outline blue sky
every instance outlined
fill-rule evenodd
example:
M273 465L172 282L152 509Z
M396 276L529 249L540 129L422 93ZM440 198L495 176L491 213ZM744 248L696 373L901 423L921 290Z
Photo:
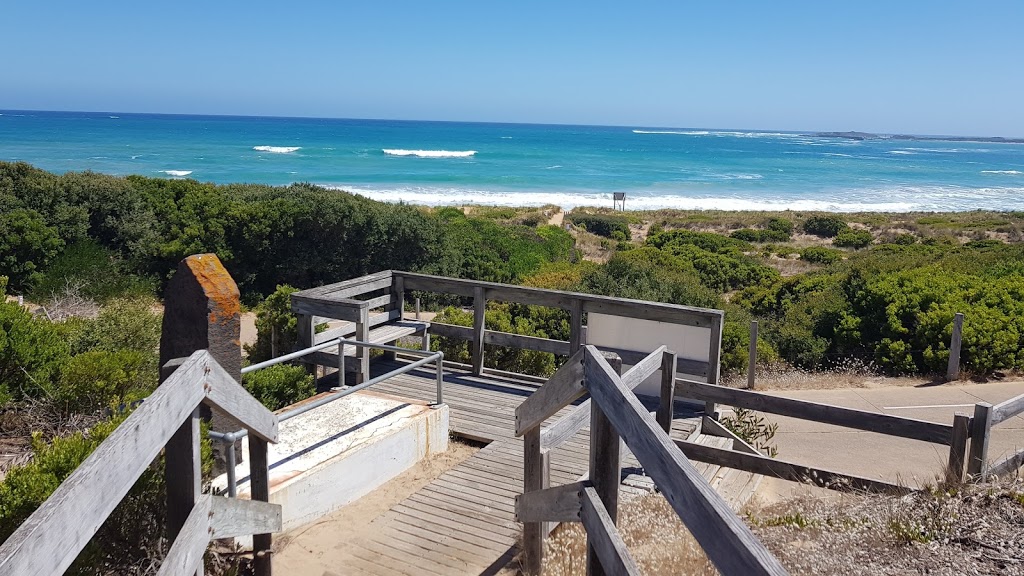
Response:
M704 2L483 2L479 1L293 2L156 2L20 0L4 7L0 25L0 108L561 123L800 130L854 130L913 133L1024 136L1024 3L1020 1Z

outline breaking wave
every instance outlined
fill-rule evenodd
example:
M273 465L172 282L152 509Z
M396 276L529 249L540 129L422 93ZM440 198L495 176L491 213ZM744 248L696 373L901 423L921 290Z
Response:
M176 177L184 177L189 175L193 173L193 170L163 170L159 171L169 176Z
M1024 175L1024 172L1017 170L984 170L980 173L987 174L1010 175Z
M435 150L415 150L393 149L383 149L382 151L385 155L394 156L412 156L422 158L461 158L474 156L477 152L473 150L461 151Z
M301 147L287 147L271 146L262 145L258 146L254 146L253 149L255 151L282 154L292 153L301 149Z

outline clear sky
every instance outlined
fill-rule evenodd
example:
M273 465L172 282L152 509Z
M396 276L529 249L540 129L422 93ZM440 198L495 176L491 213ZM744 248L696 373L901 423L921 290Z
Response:
M0 108L555 123L801 130L851 130L937 134L1024 136L1024 1L724 1L715 2L491 1L192 1L164 2L13 0L0 10Z

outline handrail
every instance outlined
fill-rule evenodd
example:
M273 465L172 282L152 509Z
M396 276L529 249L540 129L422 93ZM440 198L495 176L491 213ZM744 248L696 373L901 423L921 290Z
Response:
M202 350L194 353L110 434L53 493L0 547L0 574L51 574L64 572L154 459L186 422L191 422L195 409L201 404L211 405L240 422L256 436L275 443L278 436L278 418L258 402L215 361L208 351ZM278 522L244 523L244 533L267 533L280 530L280 507L266 504L262 512L272 514L277 511ZM185 567L195 570L195 563Z
M344 368L340 370L341 375L340 382L341 386L313 401L277 414L278 421L283 422L316 408L340 399L398 375L404 374L430 363L434 363L436 367L436 402L431 408L437 408L443 405L443 370L444 354L440 351L433 352L339 338L243 368L242 373L244 374L299 358L327 348L339 346L339 358L344 358L343 348L347 345L406 353L424 357L357 385L349 387L344 386ZM227 495L233 498L237 496L236 462L237 458L235 443L249 434L246 428L231 432L208 431L208 437L226 443L227 477Z
M992 407L991 424L995 426L1007 420L1024 412L1024 394L1022 394L1002 402Z
M582 521L588 538L588 570L602 568L610 573L635 573L635 566L615 527L620 474L619 441L624 441L718 570L726 576L787 574L785 569L694 467L625 382L595 346L581 348L581 369L570 368L529 397L517 410L517 434L524 434L524 493L516 499L517 520L524 523L524 547L527 571L540 572L543 551L541 523L555 521ZM581 484L547 488L548 451L542 451L540 429L543 419L579 395L581 388L590 393L592 405L589 480ZM641 362L645 365L661 366L668 351L660 348Z

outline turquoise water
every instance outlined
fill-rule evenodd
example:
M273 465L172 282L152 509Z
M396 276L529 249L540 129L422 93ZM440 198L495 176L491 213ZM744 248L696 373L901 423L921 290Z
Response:
M611 204L611 192L626 192L628 208L791 209L912 211L917 210L1024 209L1024 144L898 140L854 140L806 136L799 133L726 130L325 119L230 117L133 114L0 111L0 160L22 160L55 172L89 170L118 175L135 174L206 181L281 184L302 181L349 190L384 200L428 204L472 203L518 205L554 203L564 207Z

